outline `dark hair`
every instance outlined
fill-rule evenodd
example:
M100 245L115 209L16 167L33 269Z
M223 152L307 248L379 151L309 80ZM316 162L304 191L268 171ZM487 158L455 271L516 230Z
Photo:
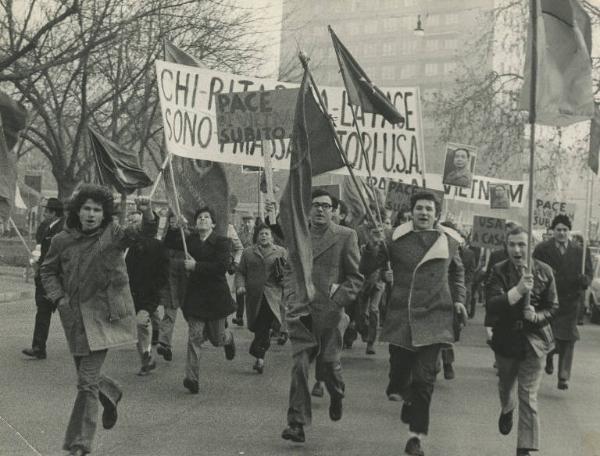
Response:
M216 225L216 216L214 211L211 207L207 206L204 206L197 210L194 216L194 224L195 224L199 216L203 213L207 213L210 215L212 223Z
M261 221L254 229L252 243L255 244L257 243L259 234L261 230L267 229L272 232L271 233L273 237L274 235L272 226L269 225Z
M100 185L92 184L82 184L79 188L72 196L69 203L68 215L66 222L67 227L72 228L81 228L81 223L79 217L79 211L88 199L93 201L98 204L102 205L103 211L103 219L101 226L103 227L112 221L114 200L111 192L109 188Z
M508 241L508 237L511 236L522 234L528 234L528 231L523 227L517 224L513 224L515 225L508 231L507 231L505 240L506 244Z
M570 219L567 215L563 214L559 214L553 218L551 225L551 229L555 229L556 225L561 224L566 225L570 231L572 228L571 220Z
M411 197L410 202L410 209L412 213L416 204L418 200L424 200L433 201L435 205L436 215L439 215L441 212L441 205L438 199L435 194L429 191L423 190L425 191L418 191L414 193Z
M339 201L335 196L331 196L332 202L332 208L334 211L338 209L339 205Z
M329 197L331 201L333 208L334 199L330 193L323 189L318 188L312 191L311 200L313 200L318 197L325 196Z
M467 154L467 158L470 159L470 153L468 149L460 148L455 150L454 151L453 156L453 160L458 151L463 151Z

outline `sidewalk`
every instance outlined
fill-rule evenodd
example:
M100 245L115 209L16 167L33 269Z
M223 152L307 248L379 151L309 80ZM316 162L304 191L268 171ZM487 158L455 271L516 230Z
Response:
M0 267L0 303L6 303L26 299L33 299L35 291L33 276L32 273L27 284L25 281L25 268L2 265Z

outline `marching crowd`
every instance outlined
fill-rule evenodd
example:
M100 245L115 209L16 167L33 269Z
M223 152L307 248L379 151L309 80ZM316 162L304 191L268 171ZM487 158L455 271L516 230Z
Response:
M402 402L401 420L410 430L404 453L415 456L424 455L424 441L429 429L431 400L438 371L447 379L455 378L453 346L468 318L474 318L477 302L485 302L488 342L494 353L500 402L499 433L509 434L513 426L513 414L518 413L516 455L525 456L539 449L539 424L537 395L543 372L554 374L554 354L558 354L558 389L568 390L582 296L592 277L591 255L570 237L571 221L564 215L556 216L551 225L552 237L536 245L529 265L528 232L517 224L507 223L504 248L492 252L469 245L469 238L449 222L440 222L441 206L435 194L424 190L412 195L410 205L393 223L386 215L380 223L352 220L345 204L321 189L313 190L310 223L312 276L303 278L303 271L294 270L273 205L265 222L247 217L238 233L231 225L222 235L217 232L213 209L202 206L188 224L172 213L162 234L150 200L140 196L124 227L115 220L115 207L110 189L97 185L83 184L65 207L55 198L48 199L36 238L39 245L32 260L36 268L36 314L32 347L22 351L29 357L46 358L46 343L52 312L58 311L77 371L77 394L62 448L72 456L91 453L101 403L103 428L110 429L116 424L122 391L116 382L101 372L108 349L136 342L140 358L139 375L148 375L156 366L156 355L170 362L173 357L172 336L179 308L189 327L183 385L192 395L200 392L200 347L206 341L223 348L226 360L236 357L236 343L229 324L245 325L254 335L249 351L257 374L264 374L271 340L283 345L290 341L292 360L287 425L281 436L293 442L305 442L304 427L311 423L311 396L330 395L329 418L334 421L342 419L345 390L342 366L343 349L351 347L360 334L366 345L366 355L374 355L376 339L389 344L389 381L386 391L389 400ZM309 373L314 361L316 382L311 386Z

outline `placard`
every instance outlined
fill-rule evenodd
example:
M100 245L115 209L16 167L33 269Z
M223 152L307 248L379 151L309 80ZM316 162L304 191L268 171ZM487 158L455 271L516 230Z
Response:
M474 216L473 221L473 225L471 235L471 245L488 249L495 250L503 247L505 239L505 220L497 218L477 216Z

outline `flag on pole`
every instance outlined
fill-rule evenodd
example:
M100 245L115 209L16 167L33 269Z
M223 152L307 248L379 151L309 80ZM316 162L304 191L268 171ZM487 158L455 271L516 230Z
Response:
M229 222L230 206L230 193L225 166L221 163L202 160L196 160L172 154L171 160L173 171L173 178L177 187L177 193L182 214L188 221L192 221L196 210L205 205L210 206L215 212L217 217L215 230L219 234L225 236ZM207 68L201 62L165 39L163 43L164 59L169 62L202 68ZM174 191L168 174L164 174L167 194Z
M590 130L589 149L588 164L590 168L594 171L597 175L599 171L599 167L600 145L600 104L595 103L595 114L591 121Z
M8 150L12 150L18 140L19 132L25 128L27 113L26 109L21 105L16 102L4 92L0 90L0 117L2 121L5 140Z
M368 112L382 115L389 123L394 124L403 122L404 118L396 109L392 103L380 89L373 83L348 50L342 43L329 25L329 29L348 96L349 103L356 106L360 106L363 112Z
M14 206L17 187L17 171L14 158L11 154L6 141L4 131L3 116L0 116L0 219L6 221L10 218L12 210Z
M102 183L112 185L120 194L131 194L137 189L143 188L151 185L154 183L141 168L137 154L126 150L117 144L88 127L92 150L96 162L98 174Z
M578 0L532 0L537 11L537 37L533 37L533 25L530 20L524 76L525 75L520 101L520 109L530 111L532 43L536 42L537 60L537 69L535 119L536 123L553 126L564 126L591 118L594 114L591 68L591 29L590 18Z

